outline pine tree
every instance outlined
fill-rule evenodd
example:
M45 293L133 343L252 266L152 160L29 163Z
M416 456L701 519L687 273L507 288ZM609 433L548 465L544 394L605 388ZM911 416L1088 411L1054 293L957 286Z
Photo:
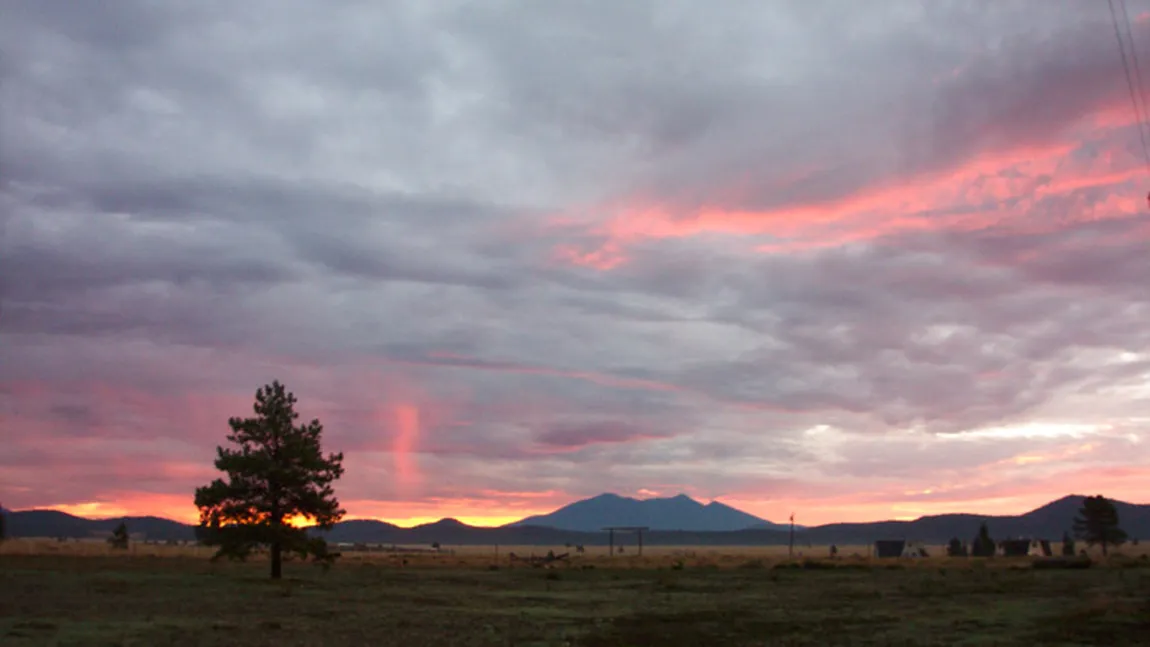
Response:
M996 545L989 533L987 524L984 522L980 524L979 533L973 541L971 547L971 555L977 557L994 557L996 550Z
M332 483L343 475L343 453L323 455L321 449L322 424L316 419L305 425L294 424L299 417L294 408L297 399L281 383L276 381L256 391L253 418L232 418L228 421L232 431L227 437L238 449L218 448L214 467L227 474L227 480L219 479L196 490L195 502L200 512L200 524L197 534L205 545L219 546L213 560L222 557L243 560L259 547L268 546L271 559L271 578L280 579L282 571L282 557L285 550L330 566L337 555L328 552L326 542L320 538L309 538L306 528L294 527L290 521L306 519L313 521L316 528L329 531L345 514L334 494Z
M1073 537L1065 531L1062 542L1062 555L1065 556L1072 557L1076 555L1076 546Z
M108 538L108 542L113 548L117 549L126 550L129 546L129 533L125 522L121 521L119 525L113 530L112 536Z
M966 545L959 539L956 537L950 540L947 549L948 556L953 557L966 557L968 553Z
M1118 514L1114 504L1102 496L1085 497L1077 516L1074 520L1074 531L1076 536L1086 542L1088 546L1101 545L1104 557L1108 554L1108 546L1119 546L1127 540L1127 534L1119 526Z

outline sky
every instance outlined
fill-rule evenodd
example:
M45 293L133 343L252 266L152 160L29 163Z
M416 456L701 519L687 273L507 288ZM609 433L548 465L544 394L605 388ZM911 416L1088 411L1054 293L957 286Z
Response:
M326 450L344 452L346 473L335 489L350 518L381 518L404 526L450 516L475 524L500 524L603 492L717 499L773 521L813 524L955 512L1020 513L1072 492L1150 502L1150 175L1107 4L1072 0L785 2L653 0L305 2L301 0L64 3L0 0L0 503L9 508L54 508L88 516L154 514L194 521L193 490L219 476L211 464L231 416L249 415L256 389L278 378L297 396L303 419L320 418ZM1129 0L1132 35L1150 76L1150 0Z

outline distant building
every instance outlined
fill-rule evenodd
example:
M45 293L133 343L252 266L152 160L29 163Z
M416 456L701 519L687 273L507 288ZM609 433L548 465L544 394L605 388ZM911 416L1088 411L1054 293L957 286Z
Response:
M1024 557L1030 555L1032 540L1027 538L1025 539L1008 539L999 541L999 546L1001 550L1001 554L1006 557Z
M927 549L921 542L907 542L903 550L902 557L913 558L924 558L929 556Z
M877 558L897 558L902 557L907 542L904 540L877 540L874 544L874 553Z
M1023 557L1027 556L1038 557L1049 557L1053 556L1053 550L1050 541L1043 539L1021 538L1001 540L998 544L999 554L1006 557Z
M1053 557L1053 551L1050 540L1036 540L1032 541L1029 554L1032 556Z
M929 556L927 549L921 542L913 542L905 540L878 540L874 542L874 555L879 558L923 558Z

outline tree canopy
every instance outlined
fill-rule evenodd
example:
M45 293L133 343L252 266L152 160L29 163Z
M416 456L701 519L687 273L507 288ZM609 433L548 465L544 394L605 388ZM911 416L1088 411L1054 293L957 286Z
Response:
M214 466L227 475L195 491L195 503L200 513L199 537L204 544L219 546L214 558L245 559L258 548L268 547L271 558L271 578L281 577L282 554L285 550L305 558L310 556L327 566L333 558L323 538L309 537L307 529L292 524L310 521L318 529L328 530L346 514L334 494L332 483L343 475L343 453L323 455L321 445L323 428L317 418L306 424L297 424L296 399L279 381L258 389L253 407L254 417L229 419L230 433L227 438L235 448L218 447Z
M1117 510L1113 503L1102 496L1098 495L1085 498L1076 518L1073 523L1075 535L1086 542L1089 546L1100 545L1104 556L1108 554L1108 546L1119 546L1127 541L1127 534L1119 526L1119 520Z
M972 542L970 549L970 555L977 557L994 557L996 550L996 544L990 535L987 523L981 522L978 534Z
M114 548L123 550L128 548L130 539L128 530L125 522L121 521L114 529L111 536L106 541Z
M1068 532L1064 532L1062 543L1062 555L1072 557L1076 555L1076 548L1074 540Z

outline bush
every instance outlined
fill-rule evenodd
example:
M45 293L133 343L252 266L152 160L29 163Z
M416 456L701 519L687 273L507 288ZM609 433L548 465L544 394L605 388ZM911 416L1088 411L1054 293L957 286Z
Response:
M800 567L806 570L832 570L836 568L835 564L811 559L804 559Z
M112 536L108 538L108 542L114 549L127 549L129 545L129 534L125 523L121 522L114 530Z
M1052 557L1038 559L1033 562L1032 567L1037 570L1058 569L1086 569L1091 567L1093 563L1088 557L1084 558L1080 557Z
M1145 554L1137 558L1123 555L1116 555L1112 554L1107 563L1111 566L1124 569L1137 568L1146 568L1150 567L1150 562Z

